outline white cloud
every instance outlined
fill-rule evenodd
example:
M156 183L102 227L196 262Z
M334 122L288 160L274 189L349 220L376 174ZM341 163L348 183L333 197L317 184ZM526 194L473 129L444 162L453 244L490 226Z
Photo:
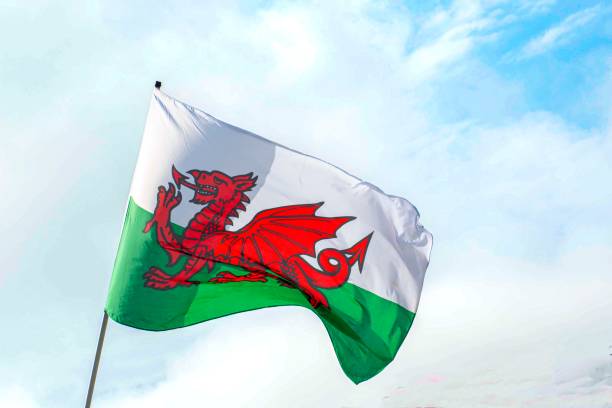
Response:
M569 39L574 32L590 22L595 18L601 15L602 9L600 5L596 5L582 10L566 17L562 22L547 29L544 33L528 42L519 53L518 58L523 59L530 58L544 53L559 46Z
M0 406L9 408L37 408L41 407L32 397L25 387L17 385L8 386L4 385L0 390Z
M259 38L261 43L269 42L275 64L271 76L275 79L271 78L270 83L297 79L311 69L317 61L319 51L317 47L323 42L315 37L315 33L310 28L311 24L304 21L309 17L306 13L283 13L276 11L262 12L262 20L253 36Z
M100 398L102 407L161 407L202 405L207 406L241 407L248 406L285 406L300 407L323 406L339 406L343 396L354 387L341 376L329 341L320 322L306 310L290 308L272 310L252 312L247 315L229 317L222 325L212 322L204 330L208 333L205 338L182 352L172 361L165 374L165 380L153 387L126 395L116 395Z
M502 23L492 12L481 6L479 2L469 1L455 1L448 10L443 9L435 12L423 21L417 34L412 40L423 42L414 44L409 41L410 54L404 63L406 79L417 82L426 80L436 76L439 70L462 59L480 42L486 40L487 35Z
M557 0L529 0L525 1L520 2L519 10L522 12L527 12L528 15L535 14L543 13L548 11L556 4Z

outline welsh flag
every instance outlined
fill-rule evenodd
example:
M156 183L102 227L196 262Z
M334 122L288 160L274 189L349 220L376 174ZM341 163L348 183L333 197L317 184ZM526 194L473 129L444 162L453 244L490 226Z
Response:
M132 186L106 307L109 317L119 323L141 329L159 331L180 328L235 313L268 307L289 305L307 307L320 318L326 327L342 369L354 383L370 379L392 361L410 328L415 316L432 243L432 235L420 225L418 212L407 200L386 194L376 187L322 160L303 154L221 121L156 89L152 98Z

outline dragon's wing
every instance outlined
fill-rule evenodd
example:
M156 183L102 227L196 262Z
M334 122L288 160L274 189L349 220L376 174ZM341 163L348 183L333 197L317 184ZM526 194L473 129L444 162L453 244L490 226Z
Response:
M208 248L212 249L214 259L217 261L246 266L276 269L273 267L294 255L304 255L315 256L315 245L319 240L332 238L336 237L337 230L346 223L354 219L354 217L322 217L314 214L323 203L279 207L261 211L246 226L235 232L228 231L213 233L206 239Z

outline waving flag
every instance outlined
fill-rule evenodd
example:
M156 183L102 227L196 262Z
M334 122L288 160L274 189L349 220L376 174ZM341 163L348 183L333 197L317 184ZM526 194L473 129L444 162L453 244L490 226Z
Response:
M244 311L276 306L293 305L309 308L321 318L328 332L342 368L351 380L357 383L371 378L392 361L410 328L416 312L432 242L431 234L420 225L418 211L405 199L387 195L377 188L321 160L305 155L223 122L156 89L152 99L130 194L128 206L106 306L107 313L115 322L146 330L169 330Z

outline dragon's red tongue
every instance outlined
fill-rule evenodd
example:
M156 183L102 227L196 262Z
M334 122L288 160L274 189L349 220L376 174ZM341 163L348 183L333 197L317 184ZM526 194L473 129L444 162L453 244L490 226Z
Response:
M196 186L193 184L187 181L187 176L186 176L177 170L175 166L173 164L172 171L172 176L174 181L177 186L179 190L182 184L183 185L188 188L195 190Z

